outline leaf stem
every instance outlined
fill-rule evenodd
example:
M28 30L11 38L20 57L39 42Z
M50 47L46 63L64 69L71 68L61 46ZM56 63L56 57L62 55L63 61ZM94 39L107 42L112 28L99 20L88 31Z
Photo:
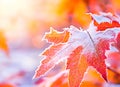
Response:
M93 39L92 38L89 32L86 30L87 33L92 43L96 53L96 56L99 57L98 55L98 51L96 50L96 46Z
M95 44L89 32L86 30L86 31L92 42L95 49Z

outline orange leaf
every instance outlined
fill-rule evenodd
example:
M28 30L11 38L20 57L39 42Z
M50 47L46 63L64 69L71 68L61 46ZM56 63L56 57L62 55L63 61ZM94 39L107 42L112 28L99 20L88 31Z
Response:
M61 75L57 77L57 80L55 77L56 80L52 82L52 83L50 87L69 87L68 84L67 75L68 74L65 73L61 74Z
M7 44L6 39L2 31L0 31L0 49L4 50L8 56L9 53L9 50Z
M112 70L107 70L108 72L108 76L109 82L116 84L114 83L119 84L120 84L120 75L118 75L118 74L111 71ZM120 72L119 71L119 73L120 73Z
M16 87L8 83L0 83L0 87Z
M67 69L70 69L69 74L69 83L70 87L79 87L79 86L81 82L85 72L88 66L88 64L86 58L84 56L80 56L82 49L81 45L80 47L76 48L69 57L68 60L67 65Z
M68 72L66 71L61 71L61 72L56 75L55 75L51 77L47 77L41 78L34 83L39 86L36 87L69 87L68 84Z
M55 30L52 28L50 28L50 32L45 34L45 39L47 39L49 43L50 42L54 42L56 44L60 43L64 43L68 41L68 39L70 36L69 32L65 31L63 32L59 32Z
M88 81L84 81L84 83L83 81L80 87L103 87L102 84L100 84L96 83L96 84L92 82Z

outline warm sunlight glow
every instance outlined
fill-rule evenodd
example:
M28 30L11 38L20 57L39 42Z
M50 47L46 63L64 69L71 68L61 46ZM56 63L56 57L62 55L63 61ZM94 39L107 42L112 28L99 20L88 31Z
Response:
M31 0L0 0L0 7L1 11L0 11L2 14L3 15L8 15L19 14L17 13L22 12L29 11L31 7Z
M10 30L13 29L13 24L16 29L15 25L16 26L17 25L18 27L17 23L19 21L20 22L24 17L29 16L30 16L30 15L32 11L32 3L31 5L32 1L30 0L0 0L0 28L9 30L10 28Z
M0 29L4 30L6 32L7 36L7 37L11 38L15 37L13 38L18 37L24 37L26 35L28 27L27 29L27 26L29 18L33 17L34 9L33 11L34 7L34 3L33 0L0 0Z

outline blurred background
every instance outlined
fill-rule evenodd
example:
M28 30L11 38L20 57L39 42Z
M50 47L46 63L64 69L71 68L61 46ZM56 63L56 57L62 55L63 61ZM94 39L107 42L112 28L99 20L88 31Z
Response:
M110 12L114 14L120 15L120 0L0 0L0 87L36 87L36 81L39 79L35 79L33 80L32 78L36 69L40 62L41 58L41 57L37 56L49 45L45 43L47 42L41 40L45 32L48 32L50 27L52 27L60 31L61 31L66 27L70 27L68 26L73 25L77 27L81 27L85 29L88 27L92 19L88 13L92 13L99 14L99 12ZM62 68L58 66L56 70L58 70ZM120 82L120 79L116 81ZM99 85L95 86L93 87L99 87L97 86ZM38 86L41 87L45 87L43 86ZM53 86L56 87L58 86Z

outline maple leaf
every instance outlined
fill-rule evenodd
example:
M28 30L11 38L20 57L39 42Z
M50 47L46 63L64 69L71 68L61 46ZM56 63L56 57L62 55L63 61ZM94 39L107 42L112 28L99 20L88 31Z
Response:
M39 76L44 74L45 73L51 68L55 66L55 64L59 63L63 58L64 60L65 55L67 55L71 54L66 52L70 49L68 47L68 46L63 43L66 42L68 40L69 34L67 31L63 32L60 33L52 29L50 33L45 33L47 34L43 37L45 38L49 41L55 44L53 45L52 45L41 54L44 55L46 58L43 60L42 61L40 65L36 71L36 72L33 78L35 78L39 77ZM63 38L60 37L61 35L62 37ZM65 52L64 53L65 50L67 51ZM61 44L56 44L59 43ZM69 49L65 49L67 48L68 48ZM46 65L47 63L47 67ZM60 58L62 59L59 59Z
M118 28L114 28L106 29L103 31L95 31L97 30L95 26L94 26L92 22L89 28L90 29L85 30L76 28L73 26L72 26L69 28L65 28L65 30L60 34L60 32L55 31L55 38L54 35L54 30L52 30L52 32L45 35L45 38L47 35L47 41L49 41L53 44L40 55L44 56L46 57L42 60L40 65L36 71L34 78L36 78L44 74L54 67L55 65L65 59L67 59L67 65L66 69L69 69L69 83L70 87L79 87L85 73L85 72L89 65L90 66L94 67L101 75L104 79L105 80L107 81L106 65L105 62L106 56L105 54L106 50L109 50L110 43L114 43L115 41L115 39L120 31L120 29ZM67 40L66 38L64 42L64 37L65 39L67 35ZM63 37L61 40L60 35ZM66 32L70 32L68 33L64 33ZM69 36L68 34L69 34L71 35ZM57 38L58 36L58 40Z
M59 32L55 30L54 30L51 26L50 31L48 34L47 32L44 38L48 40L48 42L54 42L54 44L57 44L61 42L62 43L68 42L66 41L68 40L70 35L68 31L63 32Z
M94 21L95 26L97 26L97 30L100 31L105 31L103 30L116 27L120 27L119 19L120 19L118 16L113 15L110 13L104 14L106 13L102 13L98 15L94 14L91 14L92 17Z

